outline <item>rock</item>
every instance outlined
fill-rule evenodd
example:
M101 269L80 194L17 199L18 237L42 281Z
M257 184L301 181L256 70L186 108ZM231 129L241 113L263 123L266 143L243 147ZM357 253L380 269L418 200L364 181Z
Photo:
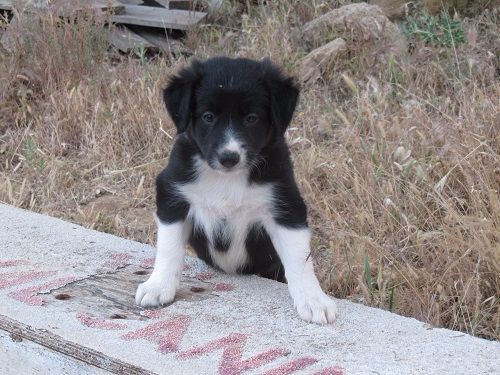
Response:
M392 23L378 6L361 3L354 3L334 9L304 25L302 32L302 37L308 46L317 46L326 42L332 35L346 39L353 39L363 41L385 39L392 42L394 40L399 38L399 30L397 26Z
M300 66L299 77L302 82L312 81L316 80L322 76L324 72L332 68L333 65L340 55L346 51L346 43L344 39L340 38L336 38L336 39L316 49L315 49L302 59Z
M379 6L385 15L391 20L399 19L404 18L406 12L408 8L412 8L412 3L407 0L373 0L370 2L374 5Z

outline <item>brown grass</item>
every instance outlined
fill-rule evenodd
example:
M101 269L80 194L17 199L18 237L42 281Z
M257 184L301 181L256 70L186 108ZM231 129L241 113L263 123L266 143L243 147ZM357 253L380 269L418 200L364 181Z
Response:
M368 46L351 46L351 59L337 66L323 81L303 88L300 105L288 134L300 186L309 207L314 236L313 246L323 287L333 295L387 309L433 324L493 339L500 339L499 299L500 295L500 81L498 13L490 12L465 21L467 43L450 48L420 44L412 52L373 67ZM108 54L103 21L87 17L68 24L46 15L35 21L21 17L16 28L9 31L15 47L13 54L3 51L0 56L0 196L2 202L68 219L82 225L153 244L154 178L164 165L176 132L162 105L160 91L168 76L185 62L157 59L146 61L125 57L113 58ZM203 26L188 33L186 41L200 57L222 54L256 57L269 56L293 74L304 54L292 28L328 10L320 1L307 1L296 7L282 1L262 6L246 4L249 17L240 15L244 7L232 1L224 25Z

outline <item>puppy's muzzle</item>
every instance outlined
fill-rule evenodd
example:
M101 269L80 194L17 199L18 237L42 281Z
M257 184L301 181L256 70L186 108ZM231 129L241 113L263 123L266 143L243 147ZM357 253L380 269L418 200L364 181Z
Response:
M221 165L228 169L232 168L237 165L240 161L241 158L239 153L238 152L230 151L224 151L218 156L218 160Z

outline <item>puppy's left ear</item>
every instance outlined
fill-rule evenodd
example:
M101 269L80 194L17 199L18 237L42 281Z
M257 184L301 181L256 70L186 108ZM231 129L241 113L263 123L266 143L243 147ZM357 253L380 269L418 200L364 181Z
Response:
M294 82L293 77L286 77L277 66L273 64L270 60L266 58L261 63L263 70L264 81L269 90L271 102L271 114L273 124L280 136L283 136L292 119L299 95L299 89Z
M177 75L173 76L163 92L163 97L168 111L177 129L178 134L185 131L191 121L191 114L193 109L194 91L197 84L202 75L201 70L202 64L195 59L190 66L181 70Z

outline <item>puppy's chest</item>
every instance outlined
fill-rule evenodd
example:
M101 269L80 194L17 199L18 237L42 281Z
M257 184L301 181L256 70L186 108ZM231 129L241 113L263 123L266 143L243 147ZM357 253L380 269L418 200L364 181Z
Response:
M248 256L246 248L246 240L251 227L255 225L262 225L271 219L271 212L272 190L270 185L257 185L248 183L248 178L246 174L224 174L207 172L200 174L196 180L181 187L181 192L190 204L189 216L193 223L195 230L202 230L206 237L209 253L214 263L224 271L230 273L238 272L248 261Z
M229 173L225 174L211 171L205 171L200 174L196 180L188 184L184 185L180 189L190 205L190 215L194 218L196 222L205 224L225 222L229 224L239 222L243 222L262 221L269 217L270 213L272 194L271 187L268 185L249 184L247 175L243 173L233 174Z

